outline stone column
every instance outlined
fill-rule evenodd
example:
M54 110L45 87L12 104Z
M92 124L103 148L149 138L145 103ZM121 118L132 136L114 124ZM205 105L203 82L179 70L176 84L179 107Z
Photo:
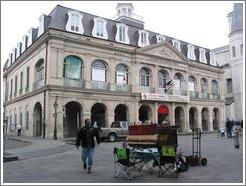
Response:
M187 73L185 73L184 78L183 82L182 80L181 89L181 94L183 95L187 95L188 87L188 77Z
M198 115L198 124L197 128L198 128L202 129L202 125L201 121L202 117L201 112L201 107L199 107L201 106L197 107Z
M198 96L199 98L200 96L201 90L200 81L201 77L202 76L198 75L196 81L196 90L195 90Z
M159 93L158 88L158 67L156 64L152 69L152 86L150 87L153 87L154 91L154 93Z
M133 61L132 65L132 69L129 80L131 79L133 80L129 82L132 82L129 84L133 84L132 85L133 94L135 92L139 92L139 64L135 61Z
M153 106L153 121L154 123L158 123L158 104L156 101Z
M170 121L171 125L175 126L175 105L173 102L171 105L171 114Z
M189 127L190 129L189 124L189 108L187 104L185 107L185 113L184 111L185 115L185 130L183 131L188 132Z
M114 120L114 114L110 114L112 113L108 114L108 122L107 120L107 116L106 119L106 126L104 127L110 127L112 123Z
M116 68L115 63L116 62L112 59L110 59L108 65L108 69L107 76L108 74L107 81L109 84L110 85L110 89L111 91L115 91L116 90L116 86L115 79L116 78L115 75L115 66Z
M209 124L208 129L209 131L213 131L213 111L212 107L209 107Z
M90 89L91 89L91 80L92 76L91 73L92 69L91 64L92 66L93 58L91 56L87 55L85 56L87 57L85 57L83 65L84 65L83 71L84 75L83 77L85 82L84 81L85 88Z
M225 104L223 103L221 103L221 108L220 106L221 110L219 110L220 114L220 123L219 127L222 128L222 127L225 128L225 120L226 122L225 113Z
M209 78L207 78L207 90L208 98L207 96L208 99L212 98L211 91L211 79Z

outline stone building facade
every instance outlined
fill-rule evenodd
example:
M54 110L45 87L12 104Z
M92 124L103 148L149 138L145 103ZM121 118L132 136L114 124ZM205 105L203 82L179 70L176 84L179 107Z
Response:
M30 29L30 32L10 55L4 68L4 105L5 115L8 119L8 128L14 127L18 124L23 125L23 135L32 136L39 136L45 138L53 138L56 129L58 138L64 138L75 137L78 130L83 124L84 118L91 118L92 122L96 121L101 127L110 126L113 121L128 121L132 123L143 123L147 122L160 123L167 121L172 125L180 125L179 132L187 132L194 127L198 127L205 131L212 131L224 126L225 108L222 83L223 79L223 70L210 62L210 50L166 36L145 30L143 21L133 18L133 5L128 3L119 3L117 7L118 16L116 20L110 20L67 8L58 5L48 16L44 15L40 16L40 26L36 29ZM172 87L167 90L166 86L172 81Z
M228 45L211 50L212 55L214 55L214 59L218 65L224 70L223 84L225 96L225 99L226 117L232 120L239 121L243 120L243 82L244 76L243 78L244 71L243 62L245 61L244 54L243 25L243 3L235 3L232 12L228 14L229 26L229 45Z

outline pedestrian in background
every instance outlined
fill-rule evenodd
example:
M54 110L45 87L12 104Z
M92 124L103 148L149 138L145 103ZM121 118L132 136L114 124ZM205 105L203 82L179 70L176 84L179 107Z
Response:
M230 130L231 122L229 118L227 118L226 125L227 138L231 138L231 134Z
M92 127L90 119L85 119L85 126L79 130L79 131L77 135L76 144L77 149L81 144L82 150L81 148L81 153L83 164L83 166L84 170L88 169L88 172L90 175L93 163L93 158L95 150L95 143L100 144L100 139L98 130Z
M20 136L21 136L21 133L22 127L19 123L17 126L17 135Z

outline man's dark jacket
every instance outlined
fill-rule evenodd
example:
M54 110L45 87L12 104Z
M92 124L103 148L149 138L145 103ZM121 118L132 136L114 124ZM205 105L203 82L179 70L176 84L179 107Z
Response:
M98 130L94 128L85 126L86 127L81 128L78 133L76 141L76 146L78 147L80 145L84 148L91 148L95 147L95 144L94 139L96 139L97 143L100 144L100 139Z

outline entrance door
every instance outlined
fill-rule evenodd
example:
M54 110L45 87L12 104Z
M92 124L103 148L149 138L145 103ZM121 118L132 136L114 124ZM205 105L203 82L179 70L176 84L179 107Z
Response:
M185 123L184 120L184 111L182 107L176 107L175 110L175 125L178 126L179 126L178 131L183 132L185 128L184 123Z
M95 103L91 109L91 121L93 124L96 120L97 123L97 126L100 127L106 127L106 106L104 104L100 103L96 103L96 105Z
M80 129L82 125L81 124L81 105L77 102L70 102L65 105L66 112L65 110L65 114L66 113L65 117L64 134L64 138L67 138L76 137L79 129Z
M38 101L35 105L33 115L33 120L34 128L33 126L34 131L33 131L34 136L36 136L40 137L42 134L42 108L40 103Z
M126 105L121 104L119 105L115 108L114 114L115 113L114 121L127 121L127 109Z
M196 108L195 107L191 107L193 108L190 108L189 113L189 125L190 129L192 129L197 128L198 124L198 113Z
M151 108L150 110L149 106L146 105L142 105L139 109L139 121L141 121L143 123L149 121L151 121Z

